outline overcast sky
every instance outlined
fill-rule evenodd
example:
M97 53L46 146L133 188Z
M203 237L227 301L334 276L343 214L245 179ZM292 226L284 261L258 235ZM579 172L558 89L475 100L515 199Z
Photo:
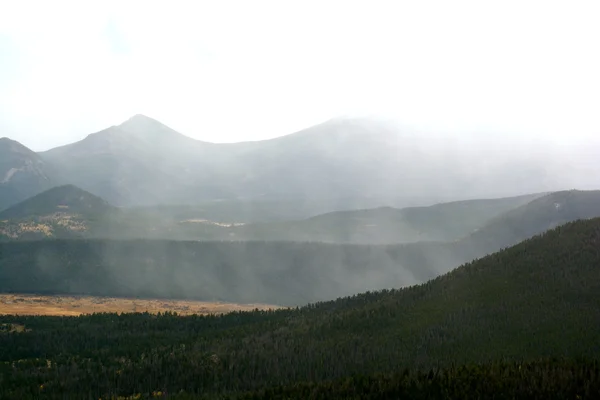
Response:
M457 132L471 131L584 140L600 135L600 2L596 1L405 1L230 1L26 1L0 0L0 136L9 136L36 150L71 142L142 112L189 136L215 142L254 140L283 135L341 114L380 114L420 128Z

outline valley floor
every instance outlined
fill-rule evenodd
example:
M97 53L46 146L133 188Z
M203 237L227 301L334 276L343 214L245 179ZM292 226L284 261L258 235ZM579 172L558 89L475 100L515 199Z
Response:
M49 296L26 294L0 294L0 315L36 315L59 316L75 316L93 313L117 313L148 312L154 314L168 312L175 312L182 315L194 315L219 314L234 311L250 311L256 309L264 310L281 308L277 306L261 304L246 304L184 300L152 299L121 298L109 297L79 296Z

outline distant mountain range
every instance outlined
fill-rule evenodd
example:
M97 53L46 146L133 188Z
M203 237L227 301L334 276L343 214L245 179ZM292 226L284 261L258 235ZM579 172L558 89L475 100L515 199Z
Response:
M449 139L401 131L389 124L365 119L335 119L297 133L272 140L232 144L212 144L191 139L150 118L138 115L121 124L91 135L79 142L37 154L9 139L0 139L0 291L22 291L134 296L180 297L292 305L325 300L358 292L423 283L458 266L517 243L565 223L600 216L600 191L553 191L584 175L579 165L569 170L550 153L529 154L504 147L505 153L481 139L465 140L462 149ZM444 202L440 199L479 198L475 200ZM500 197L504 194L528 193L534 194ZM415 204L437 204L432 206L406 207Z
M81 141L39 153L34 153L18 143L5 138L0 141L0 210L54 186L73 184L118 206L197 205L203 203L227 202L237 209L258 202L290 203L282 219L305 218L326 212L386 206L400 207L429 204L458 199L502 197L535 192L545 192L572 187L573 180L556 161L558 155L545 152L521 152L504 150L482 139L458 142L428 134L407 131L385 122L366 119L337 118L293 134L270 140L230 144L214 144L191 139L148 117L137 115L123 123L89 135ZM502 150L501 157L494 154Z

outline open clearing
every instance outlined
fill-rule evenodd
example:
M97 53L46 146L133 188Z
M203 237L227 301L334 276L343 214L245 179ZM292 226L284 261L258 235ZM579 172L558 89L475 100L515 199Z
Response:
M282 308L277 306L261 304L246 304L184 300L150 299L117 298L109 297L77 296L64 296L60 295L50 296L23 294L0 294L0 314L27 315L77 316L78 315L104 312L115 313L147 312L154 313L169 311L184 315L199 314L217 314L235 311L248 311L256 309L271 309Z

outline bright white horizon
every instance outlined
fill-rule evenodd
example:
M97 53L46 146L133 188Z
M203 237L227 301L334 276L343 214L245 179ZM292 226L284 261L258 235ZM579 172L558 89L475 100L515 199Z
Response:
M72 142L140 113L156 119L191 137L216 143L264 139L284 135L339 115L380 115L410 126L455 134L470 133L524 136L569 143L600 138L600 73L600 23L600 2L507 1L499 2L468 1L360 1L223 1L219 2L191 1L96 1L0 1L0 136L8 136L38 151Z

